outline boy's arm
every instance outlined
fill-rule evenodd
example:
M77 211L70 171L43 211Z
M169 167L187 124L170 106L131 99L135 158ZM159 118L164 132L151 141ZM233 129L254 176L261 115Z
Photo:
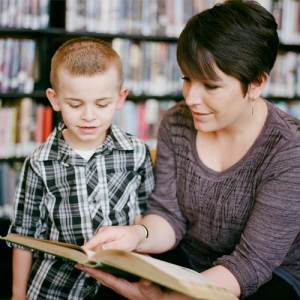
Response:
M27 299L26 295L28 278L31 270L32 264L33 254L31 251L18 248L14 248L13 251L13 261L12 265L13 269L13 273L12 296L12 300L25 300Z
M154 171L152 161L148 147L144 145L145 149L143 162L141 165L138 169L138 173L139 173L141 177L141 181L139 186L137 190L137 194L138 200L136 203L137 207L136 211L137 213L134 224L138 224L140 222L141 218L140 214L143 214L146 208L148 200L150 195L153 191L155 182L154 177Z

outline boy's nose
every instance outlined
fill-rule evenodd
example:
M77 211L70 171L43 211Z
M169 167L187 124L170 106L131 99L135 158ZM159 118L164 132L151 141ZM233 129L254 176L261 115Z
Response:
M95 108L90 107L86 107L83 112L82 115L82 119L87 120L91 120L95 119Z

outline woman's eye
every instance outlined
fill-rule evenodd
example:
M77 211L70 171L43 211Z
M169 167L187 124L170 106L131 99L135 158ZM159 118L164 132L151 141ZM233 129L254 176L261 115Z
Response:
M190 80L189 77L182 75L181 74L181 79L185 81L189 81Z
M213 90L219 88L215 85L211 84L205 84L205 87L210 90Z

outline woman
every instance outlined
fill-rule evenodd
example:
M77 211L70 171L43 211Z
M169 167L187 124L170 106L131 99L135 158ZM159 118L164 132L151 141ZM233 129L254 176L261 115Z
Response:
M156 163L156 188L150 200L146 214L139 225L124 227L109 227L101 229L85 246L91 250L117 248L129 251L135 250L150 253L162 253L180 245L190 261L191 267L243 299L299 299L300 277L300 121L284 113L261 97L276 59L278 44L277 25L272 15L256 2L229 1L202 12L190 19L178 40L177 59L182 72L184 101L168 111L161 124L159 133ZM125 297L132 299L188 299L172 291L164 291L146 281L131 283L102 272L84 268L83 270Z

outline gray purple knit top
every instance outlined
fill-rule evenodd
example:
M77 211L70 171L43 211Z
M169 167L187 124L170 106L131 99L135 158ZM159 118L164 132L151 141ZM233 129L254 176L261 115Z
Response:
M237 279L242 289L242 298L256 292L257 288L270 279L275 268L281 267L300 282L300 139L300 121L283 112L267 101L268 115L262 131L252 146L240 161L223 172L217 172L205 166L199 158L196 147L196 134L191 113L183 101L167 112L163 119L159 130L156 163L156 187L148 204L147 214L156 214L165 218L172 226L176 235L177 243L181 242L188 253L192 263L199 272L218 264L222 265L232 272Z

